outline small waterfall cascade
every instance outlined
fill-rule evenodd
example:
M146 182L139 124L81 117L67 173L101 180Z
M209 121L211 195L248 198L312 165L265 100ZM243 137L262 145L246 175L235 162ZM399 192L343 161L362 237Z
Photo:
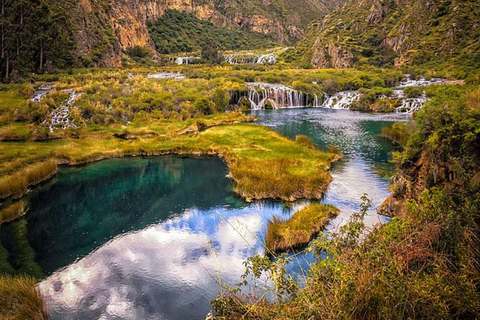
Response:
M246 53L242 54L236 53L232 53L234 54L225 54L224 57L225 62L229 63L230 64L256 64L258 60L259 56L252 53Z
M335 94L326 98L324 103L317 106L320 107L335 109L349 109L353 102L354 102L360 99L361 95L358 91L343 91Z
M272 65L277 63L278 56L277 53L271 53L267 54L259 56L256 63L259 64L267 64Z
M407 113L411 114L421 109L424 105L428 98L424 92L422 96L413 98L409 98L407 97L402 89L395 89L392 96L393 98L401 101L402 102L400 106L396 109L396 113Z
M178 65L188 65L194 63L194 61L200 59L199 57L195 56L183 56L175 58L175 63Z
M56 86L53 84L44 84L38 87L30 100L36 103L37 103L41 102L42 99L50 93L50 91Z
M248 89L248 98L251 103L252 110L259 110L266 109L269 103L272 109L294 107L303 107L309 105L309 96L305 93L297 91L289 87L279 84L257 83L247 83Z
M51 116L50 121L47 122L47 120L43 123L48 125L50 132L53 132L55 128L62 128L60 129L73 128L75 129L79 127L73 122L70 116L70 110L74 105L75 101L83 94L81 93L76 93L74 89L70 89L66 91L70 94L70 95L66 103L55 109L51 112Z
M179 73L163 72L158 72L160 73L151 74L147 75L147 78L150 79L185 79L185 77L183 74Z
M278 62L278 56L283 52L289 49L288 47L286 48L276 48L268 50L264 53L244 52L224 53L224 61L230 64L264 64L273 65Z
M362 94L358 91L344 91L338 92L330 96L327 93L311 95L280 84L275 84L254 82L247 84L249 90L242 92L232 92L230 101L231 105L240 104L243 98L250 101L252 110L273 109L295 107L317 107L335 109L350 109L353 103L360 100ZM391 99L398 100L400 105L396 110L397 113L413 113L421 109L424 105L428 98L425 93L418 97L410 98L405 95L404 89L408 87L425 87L431 85L439 85L447 83L445 80L436 78L429 80L422 79L416 80L412 80L407 76L406 80L402 81L398 86L393 88L393 95L380 97L379 99Z
M393 98L401 100L401 104L396 110L397 113L407 113L411 114L419 110L423 107L425 103L428 99L425 93L418 97L410 98L405 96L404 89L410 87L427 87L433 85L441 85L447 83L447 81L443 79L439 78L434 78L427 80L424 78L416 79L412 79L410 75L406 74L404 79L399 85L394 88Z
M412 79L410 75L406 74L404 79L401 81L399 85L394 88L395 89L403 89L409 87L426 87L432 85L441 85L447 83L445 82L448 82L443 79L439 78L434 78L427 80L424 78L416 79Z

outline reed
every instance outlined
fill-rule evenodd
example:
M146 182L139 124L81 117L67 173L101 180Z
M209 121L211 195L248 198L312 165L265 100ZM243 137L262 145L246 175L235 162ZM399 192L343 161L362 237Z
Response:
M316 203L312 203L307 207L295 213L290 220L283 220L275 217L269 222L266 237L266 246L269 252L281 252L307 245L312 240L314 236L320 232L331 219L339 214L339 210L333 206Z
M4 223L10 222L24 215L25 213L25 206L23 201L19 201L9 206L0 212L0 225Z
M0 179L0 198L7 198L11 196L14 198L21 198L27 191L28 187L38 184L46 180L56 173L57 167L56 161L52 159L34 164L17 171L11 175L5 176Z
M20 320L24 319L35 320L45 320L49 319L45 306L45 302L36 288L37 281L33 277L23 275L14 277L10 276L0 276L0 318L5 319Z

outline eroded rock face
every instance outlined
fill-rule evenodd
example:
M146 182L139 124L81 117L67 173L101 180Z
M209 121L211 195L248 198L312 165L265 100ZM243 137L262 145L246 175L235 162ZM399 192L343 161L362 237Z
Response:
M478 18L480 8L477 1L461 1L457 0L447 1L419 0L348 0L345 5L325 17L321 23L313 24L306 30L306 38L299 45L299 55L303 61L311 61L313 66L321 68L347 66L352 67L350 58L353 54L356 63L379 65L411 65L427 63L432 60L442 58L451 59L462 54L466 57L475 57L476 50L472 45L472 39L477 39L480 32L480 25ZM332 49L330 43L336 44L336 49ZM472 60L470 64L476 62ZM331 55L332 59L327 58Z
M278 0L244 1L226 0L109 0L105 1L91 0L66 1L52 0L59 3L72 21L72 32L74 36L79 57L94 57L95 66L120 66L122 50L136 46L149 47L153 50L154 46L147 29L147 21L152 21L161 17L166 10L178 10L194 14L197 18L210 21L222 27L237 27L248 28L253 31L261 33L274 35L279 41L286 42L292 39L299 39L304 35L303 28L312 19L322 16L336 7L336 3L343 3L344 0L306 0L297 8L294 1ZM282 8L282 13L273 9Z
M347 49L332 43L327 45L324 47L315 46L315 51L311 63L315 66L325 68L352 68L355 64L354 55Z

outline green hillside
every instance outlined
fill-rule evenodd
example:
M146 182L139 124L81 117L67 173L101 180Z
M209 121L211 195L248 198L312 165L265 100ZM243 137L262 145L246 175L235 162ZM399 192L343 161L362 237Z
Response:
M310 63L316 67L350 67L365 64L380 66L409 66L414 65L436 70L451 69L461 77L480 67L480 44L478 40L480 36L480 6L477 0L444 0L434 1L412 0L408 1L396 0L350 0L344 6L326 17L323 21L312 23L307 30L305 39L285 57L290 61L297 60Z
M250 31L251 30L235 28L229 29L217 26L211 22L198 19L192 14L175 10L168 10L164 14L158 21L148 23L148 29L155 46L156 51L163 54L167 54L181 52L191 52L196 50L200 50L203 46L209 45L221 50L234 50L251 49L271 47L279 44L272 36Z

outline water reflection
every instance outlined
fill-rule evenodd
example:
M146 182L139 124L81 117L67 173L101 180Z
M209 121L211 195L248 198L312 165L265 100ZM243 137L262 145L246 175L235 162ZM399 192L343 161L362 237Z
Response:
M366 192L372 201L372 207L365 219L369 227L388 221L386 217L377 215L376 211L389 194L388 190L390 183L388 177L383 177L377 173L380 169L389 171L393 167L387 162L394 148L387 140L380 137L381 129L392 122L409 121L408 115L398 114L373 114L354 112L347 110L320 109L283 109L279 111L256 111L252 114L260 119L259 123L275 130L294 139L296 135L302 134L311 137L316 144L323 148L333 145L340 147L345 156L343 160L334 166L332 172L333 180L327 192L323 201L335 205L341 210L341 214L330 224L329 229L334 229L346 222L351 214L359 209L360 198Z
M195 209L189 210L181 216L143 230L122 236L110 242L85 258L54 274L40 285L40 289L50 304L53 319L63 319L62 315L73 315L79 319L202 319L208 313L210 301L216 296L219 289L218 281L233 283L238 281L244 270L243 263L247 257L264 251L257 239L264 231L265 219L281 213L276 206L253 205L242 209L230 209L221 207L206 211Z

